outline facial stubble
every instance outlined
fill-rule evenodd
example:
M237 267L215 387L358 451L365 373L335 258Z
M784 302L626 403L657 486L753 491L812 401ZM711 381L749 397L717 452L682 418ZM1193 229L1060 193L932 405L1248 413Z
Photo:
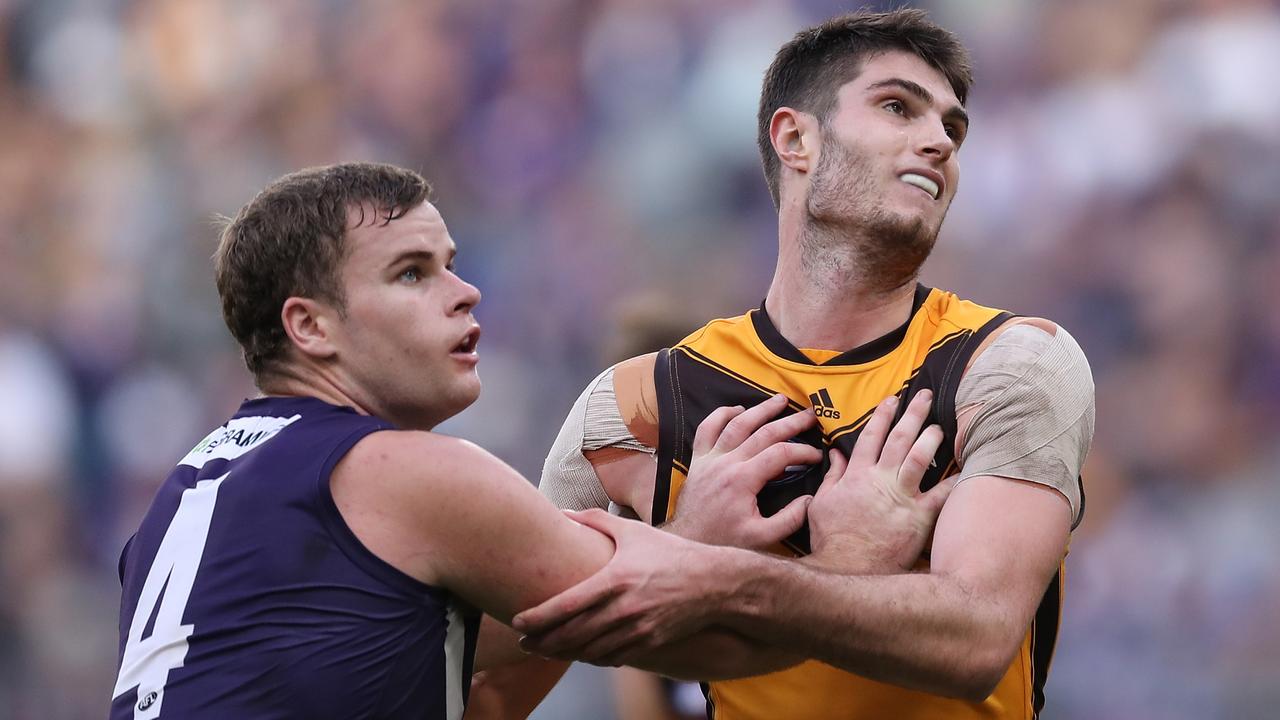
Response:
M816 277L829 277L832 270L855 273L859 285L873 292L888 292L914 281L934 245L940 225L930 227L922 217L908 217L886 210L879 198L871 159L849 148L827 133L828 137L813 175L806 205L806 223L801 235L801 264Z

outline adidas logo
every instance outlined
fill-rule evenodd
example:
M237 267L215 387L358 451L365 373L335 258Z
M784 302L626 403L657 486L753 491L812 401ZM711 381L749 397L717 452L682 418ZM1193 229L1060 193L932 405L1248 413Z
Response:
M822 388L818 392L808 395L816 415L821 418L839 419L841 416L840 412L834 408L834 404L826 388Z

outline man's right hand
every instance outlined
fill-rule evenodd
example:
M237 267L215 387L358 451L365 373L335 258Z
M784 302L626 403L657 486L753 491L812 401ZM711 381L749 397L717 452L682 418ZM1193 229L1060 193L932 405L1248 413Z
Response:
M817 418L810 409L766 422L786 410L788 402L785 395L778 394L748 409L739 406L718 408L699 424L695 436L689 474L680 490L675 517L663 527L670 532L704 543L756 549L766 548L803 526L810 497L801 496L768 518L761 516L756 497L768 481L781 475L788 466L815 464L821 460L821 451L809 445L789 441L815 424Z
M924 389L915 395L900 421L889 431L898 400L893 396L882 401L864 427L847 461L836 450L831 450L831 467L808 510L812 553L804 562L835 571L860 574L896 573L910 571L920 557L941 510L954 485L954 478L945 479L926 493L919 492L919 485L944 437L940 427L933 425L921 432L933 394Z

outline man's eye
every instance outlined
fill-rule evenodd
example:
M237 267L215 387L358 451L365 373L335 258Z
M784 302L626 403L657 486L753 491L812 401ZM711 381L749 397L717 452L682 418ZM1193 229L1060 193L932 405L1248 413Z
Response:
M884 104L884 108L896 114L905 114L906 109L903 103L897 100L893 100Z
M402 282L409 283L416 283L421 279L421 275L417 267L415 266L404 269L400 274L399 278Z

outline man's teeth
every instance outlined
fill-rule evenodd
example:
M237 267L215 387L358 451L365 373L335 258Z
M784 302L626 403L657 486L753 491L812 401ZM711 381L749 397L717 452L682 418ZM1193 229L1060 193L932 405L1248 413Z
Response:
M937 183L927 177L913 173L904 173L899 177L902 181L922 189L928 193L935 199L937 199L940 189Z

